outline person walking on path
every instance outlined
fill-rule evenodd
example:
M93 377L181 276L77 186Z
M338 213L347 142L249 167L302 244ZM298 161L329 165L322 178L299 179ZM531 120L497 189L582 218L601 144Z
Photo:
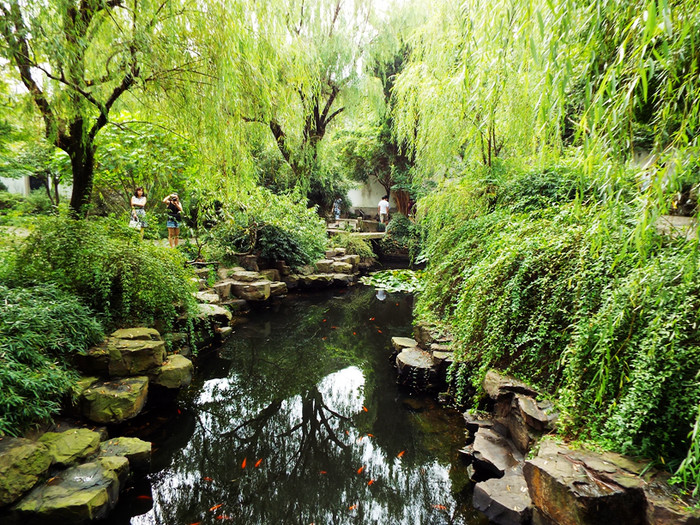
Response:
M342 201L341 197L339 197L334 201L333 206L333 212L335 220L337 221L340 219L341 211Z
M388 200L390 196L384 195L378 205L378 211L380 222L384 224L388 223L388 219L389 209L390 205Z
M143 187L136 187L130 201L131 209L131 214L132 220L140 222L140 230L141 236L143 239L144 231L147 226L145 207L147 200Z
M167 205L167 214L168 240L171 248L177 247L179 242L179 234L180 230L182 206L176 193L172 193L163 199L163 203Z

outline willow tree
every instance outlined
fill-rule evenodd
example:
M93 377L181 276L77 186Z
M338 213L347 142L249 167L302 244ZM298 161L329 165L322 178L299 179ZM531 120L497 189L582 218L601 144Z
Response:
M185 5L178 0L40 0L33 2L2 0L0 4L0 33L4 42L0 54L8 60L41 116L47 140L68 154L71 163L73 191L70 204L74 211L84 213L92 193L97 134L107 125L114 106L130 92L156 82L171 88L180 79L196 71L198 57L189 51L183 34L185 25L180 25L185 12Z

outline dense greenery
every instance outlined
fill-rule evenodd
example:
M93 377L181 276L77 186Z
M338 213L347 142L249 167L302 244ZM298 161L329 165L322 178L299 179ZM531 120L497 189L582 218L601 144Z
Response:
M0 369L0 435L9 434L15 435L31 424L48 419L59 411L62 400L78 377L71 367L71 357L86 350L103 337L101 324L95 319L95 313L73 296L54 285L50 284L24 288L10 288L0 284L0 297L4 298L0 305L0 355L2 362Z
M7 254L1 277L4 282L20 285L27 283L51 283L79 297L112 325L131 322L151 324L157 321L169 326L193 304L191 274L184 266L184 260L177 251L165 249L139 240L138 234L120 223L108 220L75 220L61 215L38 221L35 229L19 249Z

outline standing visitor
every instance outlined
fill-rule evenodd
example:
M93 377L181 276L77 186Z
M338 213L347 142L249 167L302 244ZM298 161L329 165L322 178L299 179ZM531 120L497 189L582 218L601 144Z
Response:
M143 187L136 187L130 201L131 209L131 219L138 222L141 235L143 239L144 230L147 226L145 207L147 200Z
M168 239L171 249L177 246L179 242L179 235L181 219L182 206L176 193L172 193L162 200L167 206L167 214Z
M339 197L334 201L333 206L333 211L335 219L337 222L340 218L341 212L342 199Z
M389 204L389 195L384 195L378 205L378 210L380 221L381 223L385 224L388 222Z

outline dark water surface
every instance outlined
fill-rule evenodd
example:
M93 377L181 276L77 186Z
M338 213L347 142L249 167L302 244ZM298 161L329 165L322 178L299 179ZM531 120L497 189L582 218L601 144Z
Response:
M141 428L142 438L154 441L154 472L125 495L108 522L140 524L340 524L351 523L406 524L483 524L488 522L471 507L471 485L457 450L464 445L463 421L458 413L439 408L430 398L417 397L397 387L390 360L391 337L411 335L411 296L390 294L381 302L370 288L360 287L341 293L287 298L276 306L250 314L247 323L237 326L232 338L220 351L199 358L197 376L191 388L182 394L173 412L159 414L149 429Z

